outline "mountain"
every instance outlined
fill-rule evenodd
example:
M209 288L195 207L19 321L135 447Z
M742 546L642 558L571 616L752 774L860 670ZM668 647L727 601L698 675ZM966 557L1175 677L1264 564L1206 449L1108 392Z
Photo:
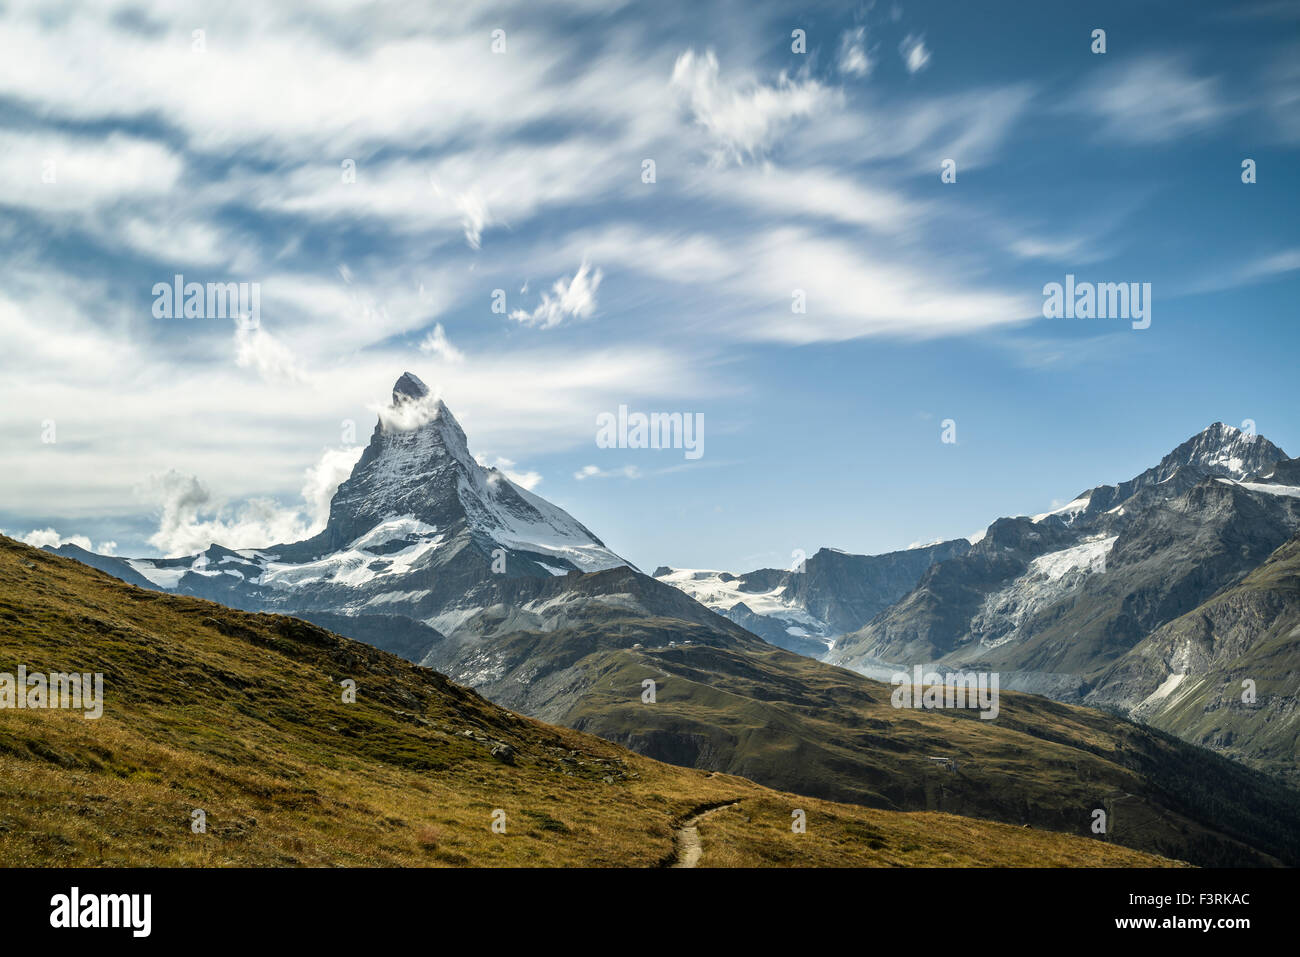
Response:
M1087 835L1098 803L1116 812L1110 839L1130 847L1203 864L1300 862L1300 808L1296 794L1250 770L1117 717L1006 693L997 720L981 720L966 711L899 711L888 686L773 646L674 587L623 563L573 518L476 465L450 412L411 377L404 376L354 472L336 493L326 530L306 542L236 552L218 545L184 559L130 560L128 566L171 593L196 595L251 612L287 612L436 669L519 712L596 734L658 760L748 777L771 787L888 810L943 811ZM869 561L870 579L856 582L853 561L829 552L810 559L811 579L754 581L828 616L856 615L906 589L906 580L967 559L977 549L963 541ZM828 598L837 580L850 581L857 590L838 602ZM1047 521L1042 533L1070 539L1065 525ZM658 701L644 701L645 680L657 682ZM990 549L1004 538L997 530L986 537Z
M966 554L972 546L965 538L874 556L852 554L824 547L792 570L762 569L738 576L727 572L659 567L654 575L773 644L814 657L825 656L838 635L857 629L909 592L930 565Z
M71 543L67 543L56 548L46 546L48 550L105 572L130 584L145 588L155 587L153 582L135 570L128 560L112 556L101 555Z
M1217 423L1177 447L1156 466L1121 484L1090 489L1055 511L1029 518L998 519L967 555L933 566L901 601L837 643L828 659L848 666L911 661L975 661L1017 672L1028 687L1050 693L1071 693L1081 687L1080 677L1127 650L1156 628L1255 567L1300 524L1295 501L1245 480L1287 456L1266 439Z
M1047 694L1062 700L1105 705L1165 727L1190 741L1210 743L1272 771L1296 771L1294 754L1282 761L1268 736L1237 733L1232 747L1211 731L1218 703L1184 690L1179 718L1159 718L1172 704L1138 706L1177 672L1170 667L1152 684L1160 651L1169 652L1170 625L1243 582L1300 530L1300 464L1268 441L1217 423L1177 447L1155 467L1126 482L1087 491L1062 508L1033 518L998 519L967 555L933 566L907 597L838 642L829 659L872 675L917 661L998 671L1005 686ZM1266 618L1252 621L1261 636L1273 634ZM1190 717L1193 700L1203 703L1202 717Z
M139 589L73 561L0 537L0 672L98 672L104 675L104 715L91 722L75 711L0 709L0 866L277 866L652 866L686 862L692 826L706 866L1168 866L1171 862L1104 841L936 813L901 814L774 791L740 778L664 765L587 734L547 725L506 711L430 670L292 618L238 612L207 601ZM807 813L807 833L795 835L788 827L793 808ZM342 680L356 681L356 701L344 703ZM204 832L194 833L195 811L203 812ZM505 831L491 829L499 811Z
M1161 626L1101 674L1084 700L1090 705L1111 709L1300 784L1296 755L1300 753L1300 688L1295 680L1300 671L1300 535L1283 544L1239 583L1223 590L1185 614Z
M216 543L197 555L175 558L124 559L93 555L72 545L53 550L140 585L206 598L247 611L288 612L420 662L473 675L474 664L491 658L491 637L513 630L546 631L563 626L627 618L672 622L674 627L693 627L699 641L749 640L751 635L674 589L638 572L565 511L513 483L497 469L481 467L470 452L465 434L451 412L409 371L399 378L360 459L333 497L325 529L307 541L234 551Z
M1287 454L1261 435L1245 432L1223 423L1214 423L1175 448L1156 465L1133 478L1116 486L1102 485L1084 492L1066 505L1038 518L1054 518L1068 525L1088 522L1110 512L1123 516L1126 502L1138 507L1153 498L1166 499L1185 492L1206 478L1224 478L1242 480L1287 458Z
M1038 607L1069 590L1109 550L1127 512L1187 491L1206 478L1221 477L1241 480L1286 458L1283 451L1263 438L1217 422L1164 456L1159 464L1118 485L1093 487L1054 511L1028 519L1000 519L976 540L958 539L880 555L857 555L823 547L798 570L763 569L739 575L723 571L659 568L655 577L679 588L711 608L780 647L850 666L892 671L889 661L939 658L951 651L967 628L978 642L1000 641L1029 607ZM983 608L991 593L1027 574L1029 580L1008 592L1000 607ZM872 619L897 605L897 610L877 628L867 628ZM939 570L933 566L969 555L968 563ZM1053 679L1042 677L1035 690L1047 690ZM922 587L921 579L933 570L933 577ZM1042 555L1038 568L1029 566Z
M204 597L244 610L289 611L412 657L420 657L464 621L570 572L587 572L628 565L565 511L513 483L499 469L482 467L469 452L465 434L447 407L408 371L395 382L391 404L382 411L369 442L351 474L333 496L326 528L307 541L234 551L216 543L199 555L166 559L109 559L64 546L55 552L80 559L139 585L142 579L165 591Z
M427 544L426 550L471 551L490 573L494 550L504 550L507 575L561 574L574 569L592 571L627 563L566 512L513 483L497 469L480 466L470 453L463 430L442 401L433 397L424 383L408 371L394 385L391 405L384 410L358 463L332 499L327 527L313 539L276 549L284 562L338 561L337 556L360 548L379 555L400 552L399 545Z

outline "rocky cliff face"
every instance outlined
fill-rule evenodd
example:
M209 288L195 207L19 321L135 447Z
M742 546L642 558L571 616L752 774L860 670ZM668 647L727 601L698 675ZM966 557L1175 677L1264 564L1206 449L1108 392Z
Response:
M967 553L972 546L965 538L879 555L858 555L824 547L803 562L802 567L790 569L761 569L740 575L723 572L662 567L654 572L658 579L679 588L707 606L778 646L814 657L825 656L840 634L856 629L909 592L926 571L935 564Z
M1255 766L1300 782L1296 758L1300 751L1300 687L1294 679L1300 671L1300 539L1297 535L1282 545L1238 584L1228 588L1157 629L1102 673L1084 700L1087 704L1114 710Z
M506 574L561 574L573 569L590 571L627 564L578 521L554 505L514 484L498 469L481 467L470 453L465 434L448 408L415 376L407 372L395 383L391 405L382 412L368 445L348 479L342 483L332 499L327 529L308 541L275 549L295 561L318 559L378 533L394 521L409 529L433 529L446 541L464 532L488 557L496 547L515 553L522 562L507 563Z

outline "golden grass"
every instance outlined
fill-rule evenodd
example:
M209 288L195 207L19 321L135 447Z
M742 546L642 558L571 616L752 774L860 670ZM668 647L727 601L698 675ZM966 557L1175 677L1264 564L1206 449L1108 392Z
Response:
M1115 867L1171 865L1169 861L1098 840L1077 838L1063 842L1061 834L934 812L903 813L874 810L804 799L795 802L806 814L804 834L792 832L791 801L764 795L707 815L697 826L704 851L700 866L717 867Z
M0 671L96 671L105 673L105 717L93 722L74 712L0 710L0 866L656 866L672 855L674 827L696 807L736 799L742 803L700 822L705 866L814 865L1114 865L1170 863L1085 838L1019 829L941 814L899 814L784 795L740 778L659 764L597 738L514 715L426 669L291 618L240 613L208 602L141 591L76 563L0 538ZM795 806L809 810L808 834L789 835L789 813ZM338 681L349 676L358 682L357 703L345 704ZM206 833L191 832L193 810L206 813ZM510 764L491 753L502 743L514 750ZM497 810L505 812L505 834L491 827Z

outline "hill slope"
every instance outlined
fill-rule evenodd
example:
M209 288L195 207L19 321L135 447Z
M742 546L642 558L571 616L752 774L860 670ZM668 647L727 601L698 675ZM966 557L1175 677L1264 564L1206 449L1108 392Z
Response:
M632 617L560 625L547 630L491 634L479 645L463 646L436 666L509 708L599 735L657 760L749 777L768 786L895 810L941 810L1087 835L1093 809L1105 808L1112 819L1112 841L1205 865L1254 864L1300 860L1300 794L1277 781L1199 748L1103 712L1024 694L1002 692L997 720L982 720L971 710L896 710L889 686L750 638L718 641L705 625ZM642 701L644 680L655 681L655 704ZM944 770L947 758L958 762L955 770Z
M683 822L708 807L733 801L735 819L703 831L702 865L1149 865L1167 862L1100 841L934 814L898 814L783 794L738 778L663 765L591 736L519 717L432 671L294 618L233 611L206 601L139 589L72 561L0 537L0 672L90 671L104 674L106 709L98 721L73 711L0 709L0 866L281 865L658 865L677 858ZM808 815L807 834L791 834L789 816L796 807ZM341 681L357 681L357 702L343 704ZM206 812L207 833L191 832L192 811ZM492 832L492 814L505 811L506 833Z
M1246 578L1154 632L1102 676L1087 698L1089 704L1117 709L1152 725L1293 781L1300 781L1296 760L1300 750L1300 693L1294 677L1300 670L1300 539L1299 535L1284 544ZM1255 701L1243 701L1243 681L1254 681Z

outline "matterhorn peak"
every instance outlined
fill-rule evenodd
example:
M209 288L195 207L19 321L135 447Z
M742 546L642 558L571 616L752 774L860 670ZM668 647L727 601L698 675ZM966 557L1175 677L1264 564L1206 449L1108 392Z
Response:
M393 386L392 399L393 405L397 406L403 402L423 399L429 395L430 391L420 378L408 371L403 373Z
M439 434L442 444L462 457L468 456L465 437L462 429L441 398L434 394L422 380L411 372L405 372L394 384L391 403L379 409L380 433L424 431L429 427Z
M314 558L342 550L389 523L400 522L452 536L464 528L490 550L496 546L546 558L547 564L534 566L534 570L557 569L556 575L576 568L587 571L627 564L565 511L512 483L506 475L480 466L469 451L464 431L444 403L415 375L407 371L394 384L392 404L380 410L379 424L349 477L340 484L332 500L326 529L302 551Z

